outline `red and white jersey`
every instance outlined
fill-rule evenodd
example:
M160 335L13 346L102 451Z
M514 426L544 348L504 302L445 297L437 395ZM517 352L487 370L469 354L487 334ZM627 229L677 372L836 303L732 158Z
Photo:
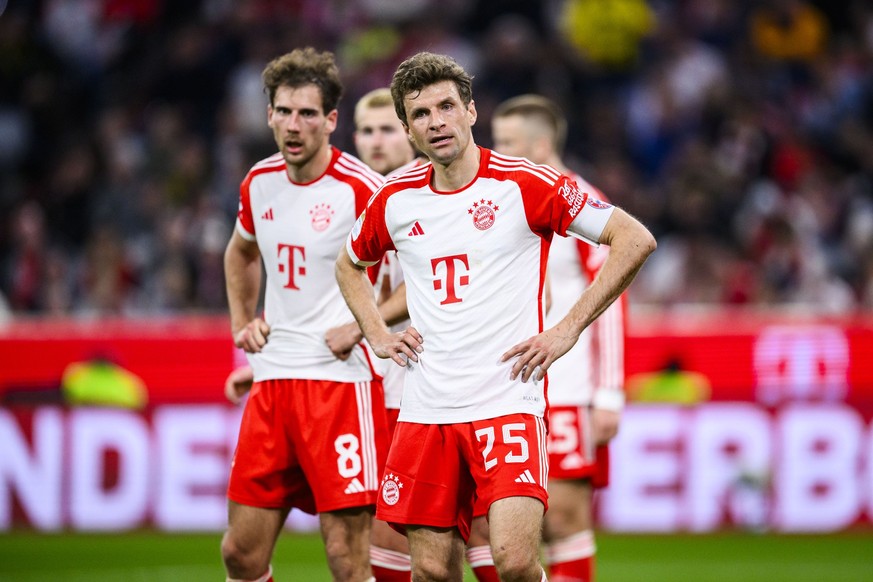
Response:
M267 343L260 354L247 354L257 381L272 379L308 379L353 382L373 379L367 353L358 345L349 360L341 361L332 354L325 342L324 335L329 328L344 324L354 319L337 285L334 271L336 256L350 230L369 199L384 181L383 177L352 156L332 147L332 159L324 174L312 182L301 184L290 181L282 155L278 154L255 164L242 183L239 212L236 228L245 239L257 242L266 271L265 320L271 328Z
M557 406L593 406L620 412L624 404L624 360L626 299L623 295L611 305L582 333L578 342L570 351L551 365L548 372L550 403ZM545 328L553 327L565 316L594 278L608 255L609 246L595 247L571 237L554 239L549 252L548 275L550 280L551 306L545 318ZM608 202L601 192L576 174L576 183L591 196Z
M402 396L405 370L394 363L389 361L383 369L382 383L384 391L386 409L399 409ZM379 273L380 277L387 277L390 283L390 288L392 292L403 282L403 272L394 251L387 253L383 259ZM422 158L419 157L389 173L388 178L402 174L414 168L421 166L427 161ZM407 320L391 327L391 331L404 331L409 325L411 321Z
M510 381L511 362L499 362L501 355L513 345L543 331L542 295L549 244L555 231L565 236L568 230L596 243L614 208L589 198L571 179L554 169L480 148L480 168L474 181L456 192L436 192L431 188L433 168L429 163L388 180L358 220L346 244L351 260L363 267L379 262L387 251L396 250L407 283L407 301L413 326L424 336L424 354L407 369L399 420L426 424L467 422L518 413L543 416L546 406L545 383Z
M403 390L405 370L389 359L381 370L382 374L382 382L385 398L385 407L391 409L399 409ZM404 280L403 273L395 252L391 251L384 256L379 273L381 284L387 277L392 294ZM403 331L409 326L410 321L406 320L391 327L391 331Z

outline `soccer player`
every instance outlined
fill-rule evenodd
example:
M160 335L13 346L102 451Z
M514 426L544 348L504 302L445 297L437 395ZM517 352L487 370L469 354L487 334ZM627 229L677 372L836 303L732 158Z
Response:
M357 152L362 161L381 174L386 175L414 167L417 163L414 150L399 119L394 111L392 98L389 88L380 88L365 94L356 105L354 115L355 128L354 139ZM382 521L376 520L373 525L370 561L377 582L400 582L410 580L411 566L407 539ZM393 251L384 256L380 269L377 294L383 316L389 321L401 319L391 329L404 329L408 324L402 273ZM392 364L384 369L382 379L389 430L392 434L398 417L403 384L403 369ZM353 321L348 325L329 330L326 336L327 344L338 358L346 357L347 351L363 339L357 322ZM388 308L388 301L397 301L395 309Z
M356 345L345 360L334 357L324 340L326 330L350 320L352 316L341 297L333 272L336 253L358 216L384 179L356 158L329 145L337 122L337 106L343 89L332 54L305 47L271 60L262 74L269 99L267 118L280 152L254 165L242 182L238 219L225 253L226 283L234 343L246 351L255 378L243 415L228 486L228 528L221 545L228 580L271 580L270 560L277 537L292 507L318 514L329 567L334 580L360 582L373 578L368 559L372 515L389 440L382 391L374 380L373 370L363 345ZM255 314L261 282L261 262L266 273L264 320Z
M468 536L476 496L488 507L493 559L502 580L543 581L546 576L538 557L542 519L547 505L546 481L548 472L544 417L547 403L543 379L551 364L575 344L581 332L626 289L657 243L645 227L622 210L589 197L568 175L523 159L499 155L474 143L471 129L477 118L470 75L450 57L424 52L405 60L395 72L391 86L395 109L415 147L431 161L385 182L358 220L335 264L340 288L375 353L407 367L400 415L382 482L376 516L407 532L414 579L462 580L464 541ZM571 234L612 248L597 277L560 322L544 332L542 299L547 251L553 234ZM403 332L390 332L378 311L366 269L395 249L404 272L412 326Z
M608 441L617 433L624 397L625 296L621 295L583 332L575 346L549 368L549 428L548 449L550 470L548 484L550 507L544 518L545 560L554 579L590 582L594 581L594 542L592 510L593 489L608 485ZM574 178L593 197L606 201L602 193L577 174L571 173L560 159L567 130L567 122L562 112L552 101L537 95L522 95L501 103L494 111L492 125L494 150L502 154L526 158L537 164L546 164ZM575 239L556 237L549 248L548 281L560 282L550 286L551 307L546 311L545 326L557 324L583 290L592 282L608 253L607 246L594 247ZM473 534L479 534L468 553L480 582L496 579L496 575L479 575L488 564L487 526L481 518L474 521Z

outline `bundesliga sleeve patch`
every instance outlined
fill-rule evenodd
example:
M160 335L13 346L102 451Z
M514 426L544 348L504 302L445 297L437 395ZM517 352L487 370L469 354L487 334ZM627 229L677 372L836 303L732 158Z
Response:
M612 205L608 203L590 196L589 196L586 203L590 206L596 209L607 209L612 207Z

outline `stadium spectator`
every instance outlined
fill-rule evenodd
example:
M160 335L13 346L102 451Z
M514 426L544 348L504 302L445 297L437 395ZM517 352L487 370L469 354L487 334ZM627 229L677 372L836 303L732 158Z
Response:
M378 0L358 7L334 2L112 2L75 11L80 2L6 3L0 25L0 189L0 261L6 268L12 261L15 210L27 201L39 204L45 216L47 260L61 257L66 286L41 280L39 295L68 298L54 303L53 315L85 312L78 281L90 231L110 217L120 222L121 244L137 276L128 289L130 312L146 314L170 309L147 299L159 284L158 227L162 210L197 215L203 198L209 198L230 226L237 208L236 182L253 161L269 156L273 147L269 133L256 127L257 113L265 107L258 74L268 55L283 53L288 39L336 50L352 100L387 82L397 63L429 41L476 72L478 112L485 118L506 97L526 90L551 97L566 111L571 130L565 156L596 183L619 196L614 202L641 218L666 245L640 275L652 279L669 246L680 250L697 244L698 236L669 220L675 162L693 147L728 180L729 202L719 201L720 220L731 232L704 242L702 250L674 255L682 294L657 292L658 286L637 285L630 291L636 304L671 305L691 300L715 307L737 300L751 307L773 305L768 295L754 292L763 277L749 256L740 212L760 202L758 191L772 182L823 172L839 188L838 208L860 208L871 199L867 184L873 165L873 12L866 2L791 1L792 5L817 14L815 42L784 44L810 53L810 58L771 58L756 49L752 21L789 2L661 2L648 4L648 31L636 40L637 57L627 72L602 72L583 60L559 32L572 24L560 9L576 2L414 1L406 7L414 22L383 15ZM840 211L846 217L813 233L829 276L848 284L853 292L844 309L852 312L873 292L862 272L870 249L854 242L853 212ZM696 280L689 261L715 262L731 256L732 270L748 271L747 292L713 293L710 277ZM210 259L193 236L184 244L194 267L195 289L212 270L196 264ZM353 146L351 107L342 107L334 144L349 151ZM686 71L706 70L706 79L719 79L719 66L729 82L698 96L698 79ZM215 295L198 295L182 309L214 310ZM6 272L0 289L11 301L13 276ZM50 313L46 304L28 310L13 306L14 313ZM629 188L611 188L618 167ZM679 114L684 97L691 97L690 115ZM440 20L437 33L416 24ZM46 164L45 144L53 144L52 164ZM693 47L691 57L678 58L682 46ZM502 52L518 57L519 70ZM530 43L530 51L518 53L522 43ZM523 84L510 91L509 78Z

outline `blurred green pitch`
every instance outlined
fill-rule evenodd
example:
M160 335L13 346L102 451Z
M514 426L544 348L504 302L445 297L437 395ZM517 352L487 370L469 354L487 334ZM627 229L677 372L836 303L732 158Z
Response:
M702 535L634 535L598 533L598 582L868 582L873 580L873 532L868 531L827 535L760 535L744 533L725 533ZM219 550L220 534L173 534L144 531L124 534L39 534L24 532L0 534L0 582L62 581L67 582L160 582L164 581L217 582L225 580ZM314 534L283 534L275 552L274 569L277 582L317 582L330 580L319 538ZM466 580L475 580L468 572Z

